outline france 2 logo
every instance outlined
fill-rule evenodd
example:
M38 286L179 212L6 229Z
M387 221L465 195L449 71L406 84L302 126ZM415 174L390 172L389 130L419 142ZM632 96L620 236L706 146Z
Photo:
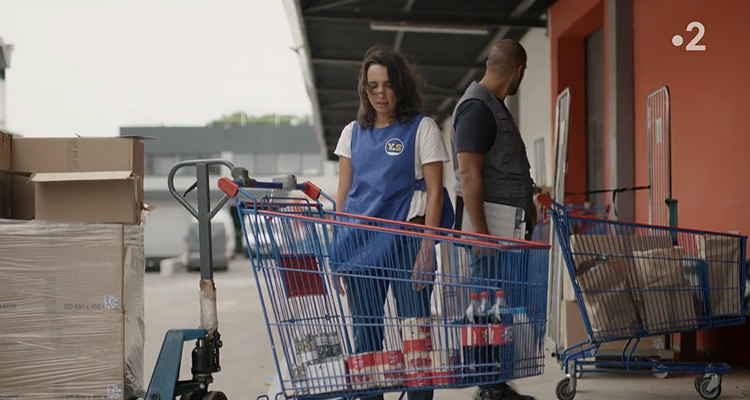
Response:
M400 139L394 138L388 140L385 146L385 153L391 156L396 156L402 153L404 146L403 142Z

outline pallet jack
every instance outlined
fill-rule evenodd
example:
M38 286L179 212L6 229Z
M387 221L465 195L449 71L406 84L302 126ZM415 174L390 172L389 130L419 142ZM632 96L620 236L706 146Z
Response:
M213 374L221 371L220 361L221 337L218 331L218 318L216 304L216 290L213 278L213 265L211 220L230 198L225 194L212 209L211 205L209 179L209 171L211 166L225 166L233 170L233 164L223 159L185 160L175 164L168 174L168 188L173 197L198 221L201 265L200 272L200 315L201 327L190 329L173 329L168 331L165 336L144 400L173 400L180 395L180 400L227 400L226 394L219 391L209 391L209 386L213 381ZM194 167L196 172L196 182L183 194L178 193L174 185L174 178L178 170L188 167ZM191 380L179 381L184 342L196 342L192 353ZM185 199L186 195L195 188L197 193L197 209Z

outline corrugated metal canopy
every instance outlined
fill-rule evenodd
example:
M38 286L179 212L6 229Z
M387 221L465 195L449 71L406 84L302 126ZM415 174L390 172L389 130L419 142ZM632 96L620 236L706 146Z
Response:
M358 70L365 51L374 44L387 44L401 50L414 60L425 81L425 113L440 121L451 114L456 101L471 81L481 77L487 53L492 44L503 38L521 39L528 29L535 28L545 29L547 25L545 13L554 0L287 0L288 12L296 14L292 21L297 23L304 49L302 53L308 87L318 120L316 124L324 142L330 159L335 159L333 152L342 128L355 118L359 102L356 90Z

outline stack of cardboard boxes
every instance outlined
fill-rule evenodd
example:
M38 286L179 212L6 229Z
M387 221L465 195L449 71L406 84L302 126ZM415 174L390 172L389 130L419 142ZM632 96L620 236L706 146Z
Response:
M144 256L141 217L143 206L143 143L137 138L19 138L0 133L0 348L3 352L0 363L0 398L25 399L97 398L114 399L131 399L143 394L144 298L143 291Z
M666 358L673 356L671 351L665 352L666 334L709 328L719 318L741 316L742 254L740 236L695 232L683 232L677 237L664 230L643 230L634 234L604 235L572 235L570 241L575 273L594 338L600 341L618 338L644 336L639 347L645 355ZM564 274L563 302L561 312L561 347L569 347L586 340L587 335L568 270ZM602 343L600 350L621 354L625 341Z
M656 248L672 248L672 239L668 236L650 236L646 238L624 234L615 236L593 235L571 235L570 242L579 285L584 294L583 298L594 336L601 341L613 337L634 337L641 328L641 321L638 312L633 288L641 283L630 278L630 267L633 262L633 252L650 250ZM560 312L561 319L560 348L566 348L585 341L588 337L567 266L563 264L563 300ZM644 338L640 341L638 354L671 358L673 354L666 350L666 338L663 334ZM621 354L628 341L604 341L600 347L600 354Z

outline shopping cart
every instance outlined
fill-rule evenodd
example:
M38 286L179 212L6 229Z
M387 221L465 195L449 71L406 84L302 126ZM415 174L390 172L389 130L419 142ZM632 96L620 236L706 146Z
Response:
M609 214L610 205L596 205L587 202L583 205L567 205L568 215L580 217L591 217L601 219L607 219ZM550 228L551 218L546 207L543 206L534 227L532 241L548 243L550 242L549 234L551 230ZM583 233L592 228L586 221L586 219L583 218L575 224L571 224L570 228L574 233Z
M259 182L247 177L246 171L234 171L232 179L222 177L218 186L236 201L247 237L267 235L272 250L267 258L256 254L251 258L281 388L280 396L300 399L349 398L371 394L428 390L485 385L542 374L544 365L543 343L546 311L548 245L440 229L324 210L321 200L334 201L310 182L299 184L289 177L272 182ZM254 198L249 188L277 189L275 195ZM424 275L412 275L414 261L430 266ZM471 276L472 265L485 273Z
M572 400L576 394L577 374L599 372L696 373L695 388L704 399L716 399L721 393L721 376L732 371L727 364L667 362L656 360L634 360L633 354L641 338L651 336L707 329L744 323L744 296L746 236L621 222L574 216L546 195L539 199L549 208L588 336L588 340L568 348L556 356L562 362L566 377L557 384L556 393L559 400ZM596 356L600 343L627 339L621 360L584 360ZM585 223L592 228L582 234L572 234L571 224Z

